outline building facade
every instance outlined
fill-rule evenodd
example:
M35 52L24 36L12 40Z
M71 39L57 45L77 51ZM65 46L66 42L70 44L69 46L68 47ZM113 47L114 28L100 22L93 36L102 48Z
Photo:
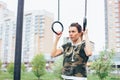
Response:
M116 53L116 57L120 58L120 0L105 0L105 22L106 20L105 25L105 40L106 48L109 49L114 49Z
M12 60L13 62L14 49L13 51L14 46L13 48L14 45L13 36L15 36L15 23L14 19L15 21L14 13L11 11L7 9L7 5L3 2L0 2L0 58L3 63L7 63L11 61Z
M22 62L28 63L31 62L31 61L36 54L38 54L42 53L46 55L49 55L51 51L51 46L53 43L53 33L51 29L51 25L54 19L53 14L44 10L39 10L41 11L29 11L24 13L23 28L22 49ZM4 63L14 62L15 50L16 31L16 15L15 17L14 13L7 9L6 4L2 2L0 2L0 34L0 60Z
M53 21L53 15L50 13L44 10L40 11L32 11L26 12L25 16L24 17L24 24L23 35L24 33L23 38L23 52L22 50L24 62L28 62L32 60L31 59L35 56L34 55L41 53L47 54L49 55L51 51L51 46L53 43L53 33L51 29L51 25Z

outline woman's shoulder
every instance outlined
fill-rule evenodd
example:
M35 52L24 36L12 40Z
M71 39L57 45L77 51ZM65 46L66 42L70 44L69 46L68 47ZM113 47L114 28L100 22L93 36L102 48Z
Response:
M68 42L62 45L63 48L69 46L73 45L72 44L71 42Z

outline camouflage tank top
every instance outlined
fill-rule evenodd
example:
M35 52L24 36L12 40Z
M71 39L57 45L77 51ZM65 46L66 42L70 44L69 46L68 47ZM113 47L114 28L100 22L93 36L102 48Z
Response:
M82 42L82 43L76 46L77 47L72 46L72 44L71 43L67 43L62 46L64 51L63 52L64 57L63 60L63 64L62 75L70 76L83 77L87 77L86 64L88 60L88 58L90 57L86 56L84 49L85 45L85 42Z

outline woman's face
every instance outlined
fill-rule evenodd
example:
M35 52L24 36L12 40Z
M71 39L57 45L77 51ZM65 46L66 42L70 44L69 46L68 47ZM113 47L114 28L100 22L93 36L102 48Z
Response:
M75 42L80 38L81 34L82 33L79 33L76 27L72 26L73 27L69 27L69 36L72 41Z

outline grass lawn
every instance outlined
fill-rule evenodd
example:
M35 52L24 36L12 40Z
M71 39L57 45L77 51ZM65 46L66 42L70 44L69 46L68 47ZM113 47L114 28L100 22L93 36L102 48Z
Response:
M120 80L120 75L110 75L110 77L108 77L104 80ZM95 75L90 75L92 74L88 75L88 80L99 80L97 76Z
M21 80L38 80L36 76L31 72L24 72L26 73L22 73L21 78ZM59 80L61 79L57 79L54 75L55 74L50 73L46 73L45 75L41 77L41 80ZM7 72L3 72L1 73L0 74L0 80L13 80L13 76L11 75ZM111 75L111 77L109 77L105 80L120 80L120 76L115 75ZM93 75L89 74L88 76L88 80L99 80L97 76L95 75Z
M27 73L29 72L25 73L22 73L21 78L21 80L37 80L37 79L33 73L31 72ZM13 75L12 75L7 72L2 72L0 75L0 80L13 80Z

